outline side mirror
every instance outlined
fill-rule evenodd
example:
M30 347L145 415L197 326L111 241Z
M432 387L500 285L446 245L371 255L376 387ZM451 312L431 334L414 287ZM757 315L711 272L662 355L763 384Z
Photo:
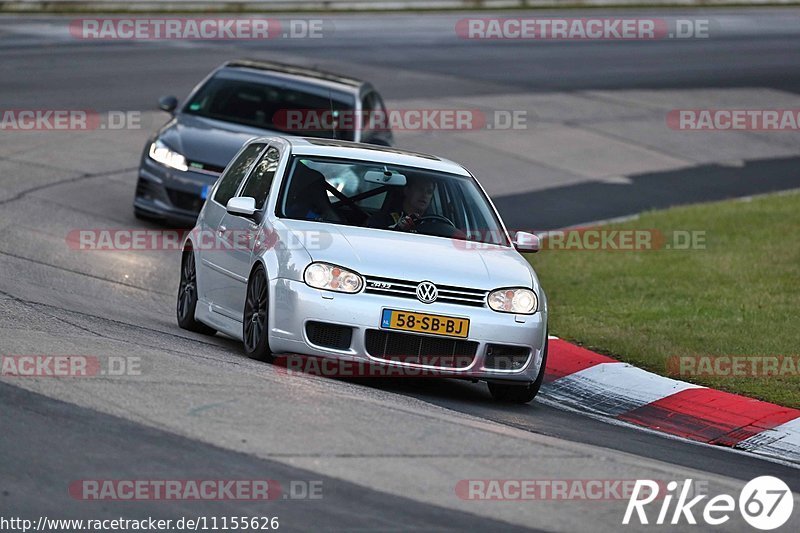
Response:
M256 211L256 202L255 198L249 197L232 197L227 204L226 209L229 214L240 216L247 218L254 218Z
M174 96L165 96L160 98L158 103L159 109L160 109L171 114L173 114L178 104L178 99Z
M540 238L534 234L521 231L517 231L514 237L513 244L520 253L535 253L539 251L540 247Z

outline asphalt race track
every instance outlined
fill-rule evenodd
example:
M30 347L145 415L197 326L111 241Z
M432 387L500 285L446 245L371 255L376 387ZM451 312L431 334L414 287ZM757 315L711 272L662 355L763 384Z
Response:
M713 19L711 38L649 42L472 42L456 38L452 30L460 15L343 15L324 19L331 34L324 39L276 39L268 43L150 42L83 42L70 38L66 18L0 18L0 101L5 109L82 109L141 112L141 128L86 132L0 132L0 354L69 354L141 358L141 375L62 379L3 377L0 383L0 506L18 516L62 518L221 516L280 516L283 530L361 530L508 529L617 531L625 508L625 501L477 502L459 498L454 487L462 479L693 479L706 481L713 492L737 494L745 480L775 474L800 493L800 476L795 468L736 453L608 424L537 401L523 407L494 404L484 384L419 380L340 380L292 376L244 357L237 343L221 337L204 337L178 329L173 314L180 256L170 252L85 252L73 250L65 238L72 229L158 227L134 219L131 206L139 155L148 135L167 118L153 108L163 94L183 96L213 67L231 57L255 57L317 66L371 80L394 107L525 109L531 126L524 131L397 132L398 146L432 152L463 162L476 171L511 228L547 229L633 214L651 208L800 188L800 139L797 133L691 133L669 130L664 113L675 108L726 107L800 108L800 10L691 11L682 15ZM268 502L90 502L72 498L66 488L77 479L276 479L285 487L293 481L322 481L323 499ZM739 516L725 530L747 530ZM784 530L800 530L797 512Z

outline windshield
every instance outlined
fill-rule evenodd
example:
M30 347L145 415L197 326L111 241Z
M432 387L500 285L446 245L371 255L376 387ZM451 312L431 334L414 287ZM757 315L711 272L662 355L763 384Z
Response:
M287 128L286 113L290 111L301 111L306 115L331 113L346 115L352 112L355 104L353 96L320 87L303 86L266 80L262 82L228 79L222 75L217 75L211 79L195 94L191 98L183 108L183 113L241 124L266 130L290 132ZM306 131L293 131L289 133L325 138L336 138L346 140L353 140L353 129L343 128L339 131L314 127Z
M508 241L500 223L487 199L473 178L429 170L370 162L323 158L311 156L294 156L287 179L283 183L278 215L289 219L308 220L395 231L401 231L508 246ZM390 184L381 183L377 177L394 176Z

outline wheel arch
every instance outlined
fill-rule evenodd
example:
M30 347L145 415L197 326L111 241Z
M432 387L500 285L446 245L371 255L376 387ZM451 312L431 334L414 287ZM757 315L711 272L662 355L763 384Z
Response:
M270 278L269 273L270 271L266 263L266 262L262 256L258 256L255 260L251 266L247 279L248 283L249 283L250 278L255 270L259 267L263 268L265 272L268 282Z
M194 257L194 262L197 290L198 301L203 300L204 293L203 289L204 285L204 281L202 278L201 258L197 254L197 249L190 233L190 234L185 237L181 250L181 270L183 267L185 255L188 253L192 253Z

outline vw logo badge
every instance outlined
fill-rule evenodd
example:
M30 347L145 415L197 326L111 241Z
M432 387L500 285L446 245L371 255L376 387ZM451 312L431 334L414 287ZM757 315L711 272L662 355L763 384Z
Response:
M423 303L429 304L434 302L438 297L438 290L432 282L424 281L419 283L416 289L416 295L419 300Z

